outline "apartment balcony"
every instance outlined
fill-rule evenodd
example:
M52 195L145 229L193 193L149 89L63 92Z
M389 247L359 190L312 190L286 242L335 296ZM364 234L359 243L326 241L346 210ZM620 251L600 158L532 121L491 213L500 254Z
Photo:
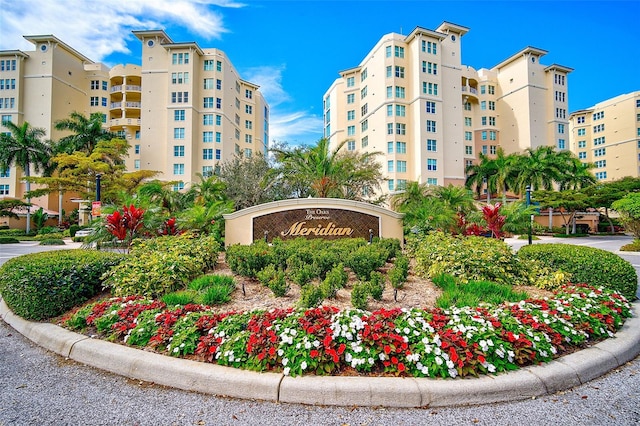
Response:
M140 109L141 107L141 102L125 102L125 108L129 108Z
M141 119L137 118L120 118L118 119L111 119L110 122L110 127L112 128L116 127L129 126L140 126L141 124Z
M121 109L122 107L123 102L111 102L109 106L110 110L112 110Z
M111 87L111 92L122 92L124 87L126 93L127 92L141 92L141 89L142 90L140 85L116 85Z
M463 94L463 95L466 99L467 97L477 101L478 99L478 89L470 86L463 86L461 87Z

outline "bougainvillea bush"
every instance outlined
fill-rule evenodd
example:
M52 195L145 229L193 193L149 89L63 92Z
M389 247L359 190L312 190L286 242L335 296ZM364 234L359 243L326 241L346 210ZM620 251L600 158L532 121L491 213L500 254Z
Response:
M526 365L548 361L572 348L580 348L595 340L612 336L630 314L630 305L620 293L584 285L563 286L551 299L530 299L515 303L443 309L397 309L369 312L361 310L341 310L326 306L305 310L291 308L265 311L217 313L207 306L190 304L183 307L168 309L163 303L138 296L103 300L81 308L62 322L69 328L102 333L104 337L134 346L151 348L161 353L257 371L273 371L292 376L306 374L364 374L451 378L513 370Z

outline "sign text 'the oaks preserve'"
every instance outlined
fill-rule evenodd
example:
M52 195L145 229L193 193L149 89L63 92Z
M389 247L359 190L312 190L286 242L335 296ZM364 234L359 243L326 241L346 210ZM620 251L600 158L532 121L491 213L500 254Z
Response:
M356 211L325 207L321 208L308 208L287 210L253 217L253 241L261 239L268 241L278 238L283 240L301 237L310 238L336 239L341 238L363 238L368 239L372 236L379 236L380 225L379 217Z

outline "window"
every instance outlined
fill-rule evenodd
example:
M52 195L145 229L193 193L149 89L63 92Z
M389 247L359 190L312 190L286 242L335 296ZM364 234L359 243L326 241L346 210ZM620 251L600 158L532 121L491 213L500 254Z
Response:
M392 160L388 160L387 165L387 172L391 173L394 172L394 161Z
M465 126L470 127L472 126L472 118L470 117L465 117L464 120Z
M250 144L251 142L252 144L252 135L248 134L246 134L245 137L245 142Z
M184 173L184 164L180 163L178 164L173 164L173 174L176 175L183 175Z
M221 132L215 132L215 142L217 143L221 143Z
M252 112L252 106L250 105L245 105L245 112L246 114L250 114L251 116Z
M213 108L214 104L214 98L212 97L204 97L203 102L203 107L206 108Z
M184 139L185 135L185 129L183 128L174 128L174 139Z
M216 109L221 109L221 107L222 99L220 98L216 98Z
M211 131L204 131L203 134L203 143L212 143L213 141L213 132Z
M222 62L220 61L216 61L216 71L221 72L222 70Z
M392 179L390 179L386 182L388 182L388 189L391 191L395 190L394 189L394 180Z
M465 155L473 155L473 146L469 145L465 145Z
M487 145L482 145L481 149L482 153L486 155L488 152Z
M91 80L90 85L90 89L93 90L99 90L100 84L99 80Z
M203 166L202 171L203 178L204 177L209 177L213 176L214 171L213 166Z
M405 135L406 133L406 124L400 123L396 123L396 134L399 135Z
M365 116L368 112L368 104L364 104L361 108L361 116Z
M253 90L247 89L245 91L245 98L250 99L252 99L253 92L251 91Z
M427 170L430 171L437 171L437 159L427 159Z
M578 148L585 148L586 146L586 141L584 140L580 141L578 141Z
M593 126L593 133L596 133L601 132L605 130L605 125L603 124L599 124L595 126Z
M404 47L399 46L395 46L394 48L395 56L396 57L400 58L404 58Z
M355 84L355 78L353 77L348 77L347 80L347 87L353 87Z
M206 90L213 89L214 87L213 78L205 78L204 81L204 89Z
M347 143L347 150L350 151L354 151L355 149L355 141L353 140L349 140Z
M426 101L426 112L435 114L436 112L436 103L431 101Z
M606 140L604 136L596 138L593 141L593 145L596 146L605 144Z
M565 139L558 139L558 144L557 142L558 149L562 150L566 149L566 146Z
M397 167L397 172L400 173L406 173L407 169L407 162L404 160L398 160L396 165Z
M252 121L248 120L245 120L245 129L251 130L252 128Z
M599 148L594 150L594 156L597 157L603 156L606 155L606 148Z
M437 141L434 139L427 139L426 143L426 147L427 151L429 151L433 152L437 151Z
M429 82L430 83L424 83L423 81L423 92L427 94L437 96L438 94L438 84Z
M10 115L2 115L1 118L1 123L3 124L9 121L11 121L12 116Z
M188 64L189 62L189 53L175 53L173 54L172 55L172 64L175 65Z
M488 117L489 119L489 125L492 126L496 126L496 118L494 116L490 116Z
M490 144L489 149L490 154L495 155L497 153L497 149L496 145L491 145Z
M481 134L481 138L483 141L488 139L488 132L486 131L482 131Z
M495 86L491 85L489 85L488 88L488 93L492 95L496 94L495 93Z
M422 44L422 51L428 53L433 54L437 54L437 44L434 42L428 41L424 41L423 39Z
M494 101L490 101L488 102L489 108L489 110L495 110L495 103Z
M397 190L405 190L406 188L407 180L405 179L398 179L397 182L397 187L396 185Z
M481 101L480 104L480 109L482 110L486 110L486 108L487 102L485 101Z
M366 79L368 74L367 73L367 69L365 68L361 73L361 82L364 82Z
M204 71L213 71L214 67L214 60L204 60Z
M484 95L485 93L486 95L486 85L481 85L480 88L480 93Z
M9 195L10 187L10 185L8 184L0 184L0 195Z
M561 108L556 108L556 118L566 118L566 110Z
M216 89L218 90L222 90L222 81L220 79L216 79Z
M495 141L497 137L497 135L496 131L489 131L489 139Z
M171 103L188 103L188 92L172 92L171 95Z
M427 65L427 72L428 74L437 75L437 67L438 67L436 63L428 62Z
M428 186L429 185L438 185L438 181L437 178L427 178L426 182Z
M565 92L559 91L555 91L555 100L559 102L565 102Z
M354 103L355 101L355 95L352 93L347 95L347 103L350 104Z
M252 156L252 149L248 148L245 148L244 153L245 158L251 158Z
M404 99L405 97L405 88L400 86L396 86L395 89L395 96L398 98Z
M387 116L393 116L393 105L391 104L389 105L387 105Z
M398 78L404 78L405 74L405 67L399 66L395 66L395 77Z
M577 135L580 136L585 136L586 132L586 129L582 128L577 130Z
M361 124L361 131L363 132L367 130L368 128L368 120L364 120Z
M391 86L387 86L386 89L386 98L388 99L393 97L393 87Z
M236 140L239 140L240 138L240 131L237 129L235 129L234 135Z
M102 90L106 91L107 89L108 91L108 82L106 81L102 81Z
M436 132L436 121L432 120L427 120L426 125L426 131L429 132Z
M554 80L555 84L561 85L565 85L565 76L563 75L555 74L554 76Z
M563 124L558 124L558 133L563 134L564 134L565 130L565 125Z
M587 153L584 151L580 151L582 152L578 152L578 158L581 159L586 159L587 157Z
M361 139L361 146L362 148L366 148L368 145L368 136L366 136Z
M185 155L185 146L183 145L177 145L179 146L174 146L174 157L184 157Z
M185 119L185 110L174 110L174 121L184 121Z
M406 146L407 148L406 142L396 142L396 152L399 154L406 154Z
M605 171L601 171L603 172L596 172L595 175L596 179L601 180L606 179L607 177L607 172Z
M470 111L472 110L472 106L470 102L465 102L464 105L464 110L466 111Z
M392 154L394 151L394 142L390 142L392 141L388 142L387 143L387 152L388 154Z
M173 185L173 191L176 192L184 189L184 182L180 182Z
M352 125L347 127L347 135L350 136L354 136L355 134L355 126Z
M104 107L108 106L107 105L107 99L106 97L102 97L101 100L101 105Z
M464 132L464 137L466 141L471 141L473 140L472 133L473 132L467 131Z
M138 144L134 145L134 154L138 155L139 153L140 155L140 146L141 145Z
M6 178L10 177L10 168L7 167L7 168L0 169L0 178Z
M387 123L387 134L390 135L394 133L393 127L393 123Z
M348 111L347 112L347 120L349 120L350 121L355 119L355 110L350 110Z
M99 104L99 97L95 96L96 97L91 96L93 97L90 97L90 106L98 106ZM6 106L5 107L6 109Z
M139 159L135 159L134 162L134 169L139 170L140 168L140 161Z
M583 116L579 116L581 117L577 117L577 123L580 124L584 124L585 122L585 117Z
M487 118L486 116L482 116L481 119L481 124L482 126L486 126L487 124Z
M213 158L213 149L209 148L205 148L207 149L203 149L203 160L212 160Z
M213 125L213 114L204 114L203 117L203 125Z
M606 166L606 160L599 160L594 162L595 168L605 168Z
M386 46L385 49L385 57L387 57L387 58L391 57L392 51L392 46Z
M221 117L223 116L219 115L216 115L215 118L216 121L215 122L216 125L219 126L221 125Z
M189 81L189 73L187 72L176 72L172 73L172 84L179 84L188 83Z
M396 116L404 117L406 113L406 106L404 105L396 105L395 109L396 111Z

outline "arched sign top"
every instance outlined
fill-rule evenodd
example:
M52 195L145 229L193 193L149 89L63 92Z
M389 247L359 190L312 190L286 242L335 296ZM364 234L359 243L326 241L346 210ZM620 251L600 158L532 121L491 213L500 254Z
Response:
M374 236L402 239L402 214L371 204L350 200L327 198L308 198L277 201L255 206L225 215L225 245L240 244L249 244L257 240L289 239L302 237L330 239L347 238L370 238Z

